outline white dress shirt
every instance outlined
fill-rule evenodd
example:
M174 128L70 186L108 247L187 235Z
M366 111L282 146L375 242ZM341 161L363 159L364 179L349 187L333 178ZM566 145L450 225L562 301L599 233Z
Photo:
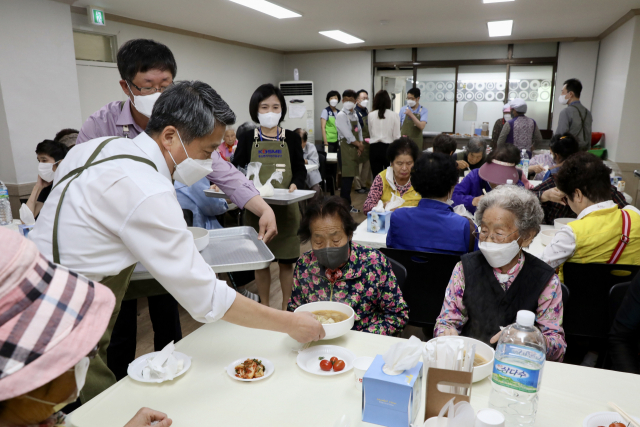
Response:
M567 225L561 228L555 235L551 242L545 249L541 259L553 268L556 268L568 260L574 255L576 247L576 239L571 227ZM611 208L618 205L612 201L605 201L590 206L586 208L577 216L577 221L591 213L599 210ZM640 215L640 210L633 206L629 205L623 209L633 211Z
M384 119L379 119L377 110L370 112L368 116L368 125L370 136L369 144L371 144L380 142L389 144L397 139L401 137L400 117L397 113L388 109L384 113Z
M149 159L157 166L157 172L148 164L128 159L113 160L88 168L69 186L60 210L58 230L58 241L61 265L96 281L115 274L140 261L149 271L195 319L201 322L211 322L220 319L234 302L236 293L225 282L217 280L215 274L196 249L192 235L188 230L171 179L171 173L156 142L143 132L134 139L119 138L108 143L95 160L121 154L128 154ZM65 180L51 192L29 237L48 260L53 262L52 247L52 233L56 209L62 192L69 180ZM108 138L97 138L74 148L59 165L54 176L54 185L71 170L83 165L101 142Z

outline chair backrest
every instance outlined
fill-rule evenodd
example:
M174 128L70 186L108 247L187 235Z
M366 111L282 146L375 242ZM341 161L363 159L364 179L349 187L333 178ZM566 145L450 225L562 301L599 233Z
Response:
M625 297L630 286L631 282L626 282L622 283L615 284L610 290L609 295L609 330L613 322L619 309L622 304Z
M459 256L412 251L388 248L382 248L381 251L388 257L405 267L407 274L404 284L401 288L404 299L409 307L409 324L420 327L433 327L440 312L443 304L446 289L454 267L460 260Z
M407 271L405 267L397 261L389 257L387 258L391 264L394 273L396 277L396 283L402 292L404 285L407 275Z
M325 181L326 173L326 153L323 151L319 152L318 151L319 161L319 171L323 182Z
M582 264L566 262L563 267L565 284L571 293L571 302L564 312L564 330L567 335L581 336L602 339L606 339L609 328L609 308L607 302L609 298L611 288L616 284L628 281L640 270L640 265L598 264Z
M182 209L183 213L183 216L188 227L192 227L193 225L193 212L190 210L186 209Z
M562 295L563 309L566 307L568 302L570 298L570 292L566 285L561 283Z

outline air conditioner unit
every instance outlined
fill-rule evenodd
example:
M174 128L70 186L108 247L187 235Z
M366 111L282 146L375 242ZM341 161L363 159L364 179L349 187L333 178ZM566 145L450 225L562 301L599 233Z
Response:
M287 107L287 114L283 123L285 129L293 130L297 128L301 128L306 130L308 134L308 140L313 144L315 140L314 129L315 118L314 105L314 89L312 81L285 81L278 84L283 93Z

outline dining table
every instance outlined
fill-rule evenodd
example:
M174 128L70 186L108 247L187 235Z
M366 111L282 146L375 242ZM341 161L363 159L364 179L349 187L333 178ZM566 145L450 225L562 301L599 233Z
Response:
M303 371L295 362L302 345L285 334L242 327L223 321L203 325L177 343L176 350L191 357L191 367L180 377L161 383L143 383L126 377L70 414L69 422L78 427L123 427L141 407L147 407L166 413L176 427L225 426L243 427L278 426L332 427L343 415L347 416L351 427L376 425L362 422L362 391L356 388L354 372L350 370L335 376L320 376ZM536 426L581 426L585 417L595 412L610 411L607 402L613 402L633 415L639 415L640 375L624 373L547 361L543 369L536 422ZM394 344L405 339L351 330L335 339L316 342L311 345L332 345L346 348L359 357L382 355ZM268 359L275 367L272 376L256 382L241 382L227 374L225 367L236 360L246 358ZM475 411L488 407L491 385L489 377L472 384L470 403ZM423 426L427 371L422 378L422 396L415 426Z

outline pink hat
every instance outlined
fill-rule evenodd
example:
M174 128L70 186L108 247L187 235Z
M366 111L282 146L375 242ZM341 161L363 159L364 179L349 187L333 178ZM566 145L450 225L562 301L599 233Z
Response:
M511 107L509 103L508 103L504 105L503 112L506 113L510 113L511 109Z
M512 184L517 184L519 180L518 170L516 169L515 164L497 160L493 160L489 163L486 163L481 166L477 174L484 180L490 183L500 185L507 184L507 180L512 180Z
M106 329L115 304L115 297L107 287L89 280L62 267L49 262L38 252L36 245L16 232L0 226L0 317L0 401L22 395L50 382L74 366L95 347Z

